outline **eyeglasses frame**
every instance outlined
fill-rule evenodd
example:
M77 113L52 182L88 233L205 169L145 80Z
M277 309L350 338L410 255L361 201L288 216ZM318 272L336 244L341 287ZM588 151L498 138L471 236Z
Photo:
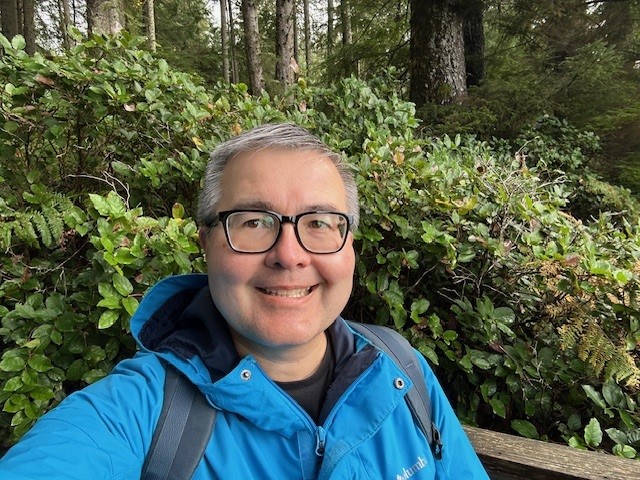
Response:
M321 211L310 211L291 216L283 215L273 211L258 209L237 209L219 212L212 220L207 222L205 226L210 229L222 223L228 245L234 252L246 254L258 254L265 253L272 249L277 243L282 233L284 223L289 223L293 224L296 238L300 246L307 252L313 254L321 255L337 253L343 249L347 239L352 224L352 220L350 215L340 212L319 210ZM232 244L228 230L227 220L233 213L245 212L266 213L272 215L278 219L279 223L279 229L274 241L268 249L252 252L248 252L236 249ZM314 252L305 247L301 240L298 229L298 225L300 218L311 214L333 214L338 215L346 220L346 233L339 248L333 251L327 252Z

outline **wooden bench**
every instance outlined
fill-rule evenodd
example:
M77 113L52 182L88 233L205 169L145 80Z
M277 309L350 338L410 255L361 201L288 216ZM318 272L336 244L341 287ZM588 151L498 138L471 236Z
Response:
M478 428L464 426L466 432L492 480L513 480L517 479L538 480L575 480L579 479L608 480L640 480L640 461L626 459L609 454L578 450L567 446L539 441Z

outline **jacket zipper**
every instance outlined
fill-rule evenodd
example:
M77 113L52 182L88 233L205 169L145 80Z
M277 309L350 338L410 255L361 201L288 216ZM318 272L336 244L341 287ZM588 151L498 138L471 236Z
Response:
M320 457L324 455L326 436L326 431L322 426L318 426L316 432L316 447L315 451L316 455Z

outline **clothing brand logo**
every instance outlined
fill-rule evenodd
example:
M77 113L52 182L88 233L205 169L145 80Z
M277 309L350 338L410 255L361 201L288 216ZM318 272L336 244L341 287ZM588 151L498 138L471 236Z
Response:
M427 466L426 460L420 456L419 456L417 461L414 465L409 468L403 468L402 473L397 475L395 480L406 480L412 477L416 473Z

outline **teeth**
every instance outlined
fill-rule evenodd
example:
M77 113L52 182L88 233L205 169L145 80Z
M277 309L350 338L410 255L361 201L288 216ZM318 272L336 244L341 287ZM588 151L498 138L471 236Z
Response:
M266 294L273 295L283 297L287 297L296 298L305 296L310 293L311 288L304 288L306 289L288 290L262 289Z

